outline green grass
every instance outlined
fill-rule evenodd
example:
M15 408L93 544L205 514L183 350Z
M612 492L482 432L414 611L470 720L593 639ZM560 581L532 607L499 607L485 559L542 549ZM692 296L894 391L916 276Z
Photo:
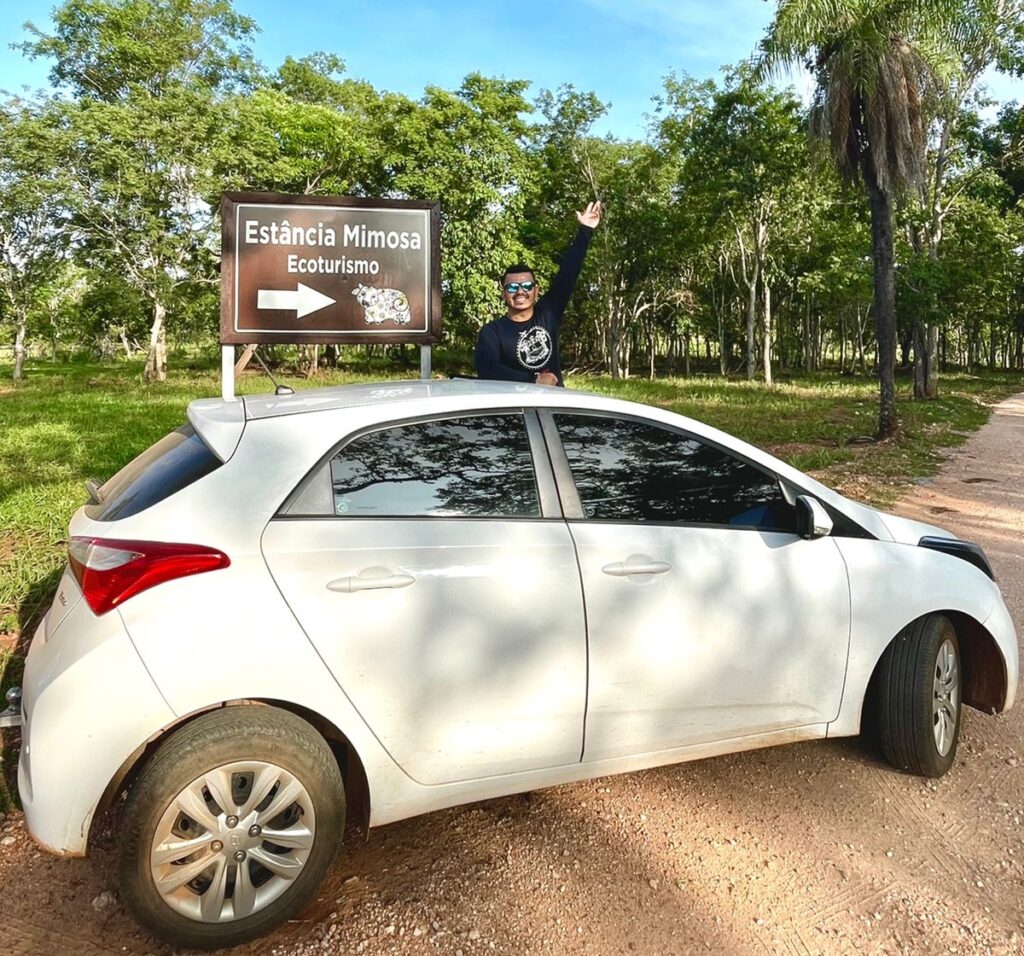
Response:
M851 497L879 506L891 504L911 481L935 472L943 449L961 444L969 434L987 421L992 403L1024 389L1024 378L1019 373L947 374L940 377L940 399L927 402L910 402L910 383L902 380L898 384L900 431L894 439L879 443L871 441L878 417L878 384L872 379L851 378L838 380L825 374L788 378L769 390L759 383L707 377L676 379L614 381L606 377L575 378L570 385L667 408L704 421L762 448Z
M0 568L0 690L18 682L28 635L48 606L65 560L66 530L71 515L85 501L84 480L89 477L105 478L184 420L187 403L194 398L220 395L219 364L174 365L165 385L147 386L141 383L141 363L114 364L29 364L24 382L10 383L10 367L0 364ZM794 377L768 389L757 383L713 377L614 381L607 377L575 376L568 385L664 407L714 425L764 448L849 495L875 504L888 505L913 479L935 471L941 449L958 444L989 418L989 404L1024 388L1021 375L995 373L979 376L952 373L941 378L942 398L931 403L908 402L908 383L900 383L900 435L885 443L858 443L872 434L877 418L877 383L867 379L835 379L826 375ZM297 388L381 379L380 373L331 371L313 382L285 375L277 378ZM243 394L271 391L269 380L260 372L243 375L237 390ZM13 804L9 773L7 791L0 779L0 811ZM391 377L413 378L418 371L395 369Z

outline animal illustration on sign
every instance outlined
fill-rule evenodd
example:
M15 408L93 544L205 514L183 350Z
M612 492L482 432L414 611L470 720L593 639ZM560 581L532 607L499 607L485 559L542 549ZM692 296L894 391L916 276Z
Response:
M365 323L376 326L389 320L403 326L411 321L410 304L405 293L400 290L387 288L381 289L359 284L351 291L363 307Z

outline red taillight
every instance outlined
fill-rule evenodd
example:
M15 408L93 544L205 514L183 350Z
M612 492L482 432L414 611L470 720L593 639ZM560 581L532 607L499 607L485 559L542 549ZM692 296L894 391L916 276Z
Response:
M201 573L230 566L230 559L223 552L200 545L148 541L122 540L75 536L69 541L69 564L89 605L95 614L102 615L137 594L154 586L181 577Z

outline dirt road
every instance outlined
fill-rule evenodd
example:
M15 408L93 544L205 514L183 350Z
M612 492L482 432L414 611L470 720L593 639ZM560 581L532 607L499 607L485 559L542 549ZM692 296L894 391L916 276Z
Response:
M1007 717L993 718L966 710L958 762L948 775L935 783L893 772L859 740L828 741L766 750L595 781L431 815L369 832L353 827L319 901L281 932L236 952L289 955L320 953L646 953L1024 953L1024 700ZM137 928L113 893L111 836L101 835L89 860L59 862L36 851L16 813L0 826L0 952L21 954L170 953ZM1024 395L999 405L991 422L953 456L933 483L919 485L896 509L903 514L941 524L986 547L1019 630L1024 633Z

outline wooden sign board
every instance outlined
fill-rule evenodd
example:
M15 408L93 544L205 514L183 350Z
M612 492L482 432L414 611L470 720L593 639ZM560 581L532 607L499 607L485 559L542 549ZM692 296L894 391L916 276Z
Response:
M290 196L264 193L224 193L222 199L221 341L222 345L273 343L412 343L428 346L439 341L441 333L440 247L440 206L436 203L343 197Z

